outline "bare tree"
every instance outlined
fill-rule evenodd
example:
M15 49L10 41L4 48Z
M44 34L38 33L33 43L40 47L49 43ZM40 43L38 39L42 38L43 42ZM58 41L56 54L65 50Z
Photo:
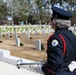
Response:
M13 19L14 17L18 17L27 16L28 8L28 1L26 0L9 0L8 7L8 12L10 12L10 14L12 17L12 22L13 24Z

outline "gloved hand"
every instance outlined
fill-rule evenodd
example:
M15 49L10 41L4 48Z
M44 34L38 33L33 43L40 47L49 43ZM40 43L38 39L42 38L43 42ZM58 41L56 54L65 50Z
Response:
M72 73L76 68L76 62L74 61L72 61L68 66L69 69Z

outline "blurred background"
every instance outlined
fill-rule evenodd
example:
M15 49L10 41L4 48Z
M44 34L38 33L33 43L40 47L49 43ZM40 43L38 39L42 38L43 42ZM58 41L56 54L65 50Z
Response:
M0 25L5 25L3 24L12 25L18 25L23 24L21 25L34 24L32 25L37 24L45 24L45 23L49 24L50 22L50 20L52 13L51 7L54 6L56 6L65 10L67 10L71 12L74 16L72 20L73 20L74 23L76 23L76 0L0 0Z

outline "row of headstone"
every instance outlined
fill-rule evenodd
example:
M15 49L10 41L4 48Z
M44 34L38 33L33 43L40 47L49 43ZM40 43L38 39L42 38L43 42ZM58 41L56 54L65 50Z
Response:
M36 40L36 50L42 51L41 50L41 40L37 39L39 40ZM20 38L17 37L16 40L16 46L19 47L20 47Z
M19 28L19 32L23 33L21 34L25 33L25 31L31 30L29 31L39 30L37 31L42 30L45 29L43 30L53 31L53 30L50 25L46 26L48 25L40 25L42 26L38 25L35 25L25 26L23 30L22 26L23 25L19 26L12 26L12 32L14 32L14 28L17 28L15 29ZM1 29L6 32L8 28L9 30L11 28L11 26L8 26L4 25L5 26L0 26ZM75 30L73 28L69 28L73 31ZM26 27L27 29L28 30L25 29Z
M44 26L43 27L42 29L41 26L34 26L36 27L32 26L29 26L27 31L25 28L22 30L22 26L20 26L20 28L21 34L28 33L28 32L32 33L33 30L35 33L35 35L38 35L39 31L42 31L43 35L46 35L47 31L50 31L50 27L49 25L47 30L46 28L48 27ZM12 32L16 32L15 31L17 32L17 28L19 27L12 27ZM6 32L6 27L4 25L4 29ZM9 26L9 28L10 28L10 27Z
M28 31L27 32L27 38L30 39L32 31L30 30ZM14 32L15 39L16 37L17 39L18 35L16 31L15 29ZM38 35L39 33L39 31L37 30L35 30L35 35ZM10 31L8 31L7 36L9 39L10 37ZM47 31L45 30L43 30L43 35L46 35ZM1 31L0 33L0 37L2 37L3 36ZM23 33L22 32L22 34L23 34Z
M26 25L24 28L24 30L23 29L21 24L21 26L9 26L4 25L3 27L0 26L1 29L6 32L8 28L10 30L11 27L12 27L12 32L14 32L14 28L17 29L19 29L19 32L24 32L22 31L26 32L24 31L30 30L35 30L33 29L37 30L41 29L39 30L46 29L48 28L49 30L51 26L41 25L42 26L38 25L34 25L32 27L32 25L27 27ZM26 30L26 29L27 29L28 30Z
M16 46L20 47L20 37L19 39L17 32L16 34L16 29L14 29L15 36L16 42ZM41 50L41 40L37 39L39 40L36 40L36 48L37 50ZM28 31L27 38L30 39L30 35L31 31ZM9 30L7 36L10 37L10 32ZM0 31L0 37L2 37L2 33ZM35 33L37 36L38 32L38 31L36 31ZM43 31L45 35L45 30L43 30Z

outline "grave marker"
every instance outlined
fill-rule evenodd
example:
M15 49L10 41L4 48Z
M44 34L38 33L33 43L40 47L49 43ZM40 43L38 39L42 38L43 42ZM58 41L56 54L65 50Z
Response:
M18 38L20 37L16 38L16 46L20 47L20 38Z
M30 39L30 32L28 30L27 34L27 38Z
M10 31L8 31L8 35L7 33L8 38L10 38Z
M36 40L36 49L41 51L41 40L37 39L39 40Z

